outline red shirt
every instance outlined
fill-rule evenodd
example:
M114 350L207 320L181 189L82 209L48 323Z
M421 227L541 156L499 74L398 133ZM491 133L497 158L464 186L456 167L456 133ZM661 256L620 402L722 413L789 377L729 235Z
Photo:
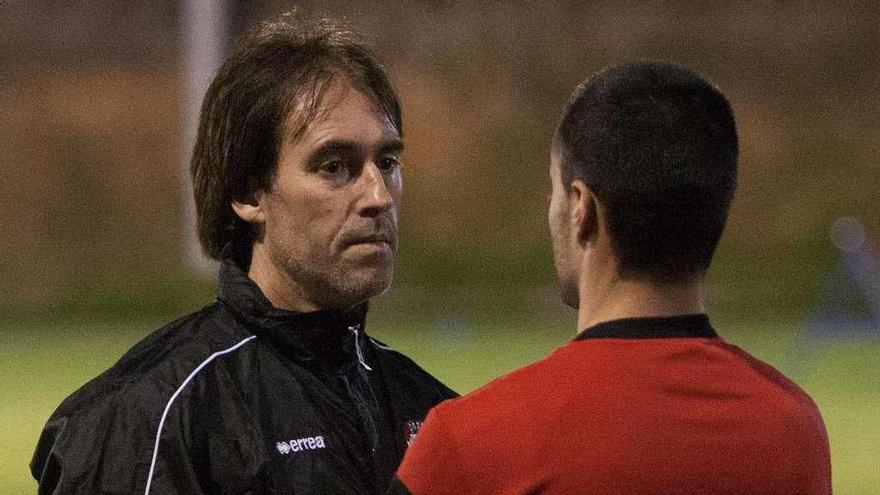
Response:
M776 370L716 336L705 314L679 317L627 319L599 324L542 360L496 380L469 395L442 403L431 411L399 469L398 478L412 494L722 494L830 494L830 457L826 430L817 406L802 390Z

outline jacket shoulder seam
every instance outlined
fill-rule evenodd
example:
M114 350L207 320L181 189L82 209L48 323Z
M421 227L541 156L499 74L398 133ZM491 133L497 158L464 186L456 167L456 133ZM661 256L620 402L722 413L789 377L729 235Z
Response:
M153 451L145 489L145 495L149 494L152 481L155 469L163 427L169 412L174 402L180 394L199 372L220 356L234 352L249 342L257 338L255 335L250 335L232 346L213 353L199 364L182 382L168 400L162 413L156 433Z

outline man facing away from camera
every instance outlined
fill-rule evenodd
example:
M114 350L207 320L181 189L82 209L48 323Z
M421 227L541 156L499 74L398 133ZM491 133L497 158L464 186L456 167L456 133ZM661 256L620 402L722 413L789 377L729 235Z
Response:
M406 358L364 334L368 299L386 290L392 279L401 189L402 120L398 99L383 68L350 34L328 22L308 28L286 20L264 25L239 43L210 86L203 105L192 167L200 240L207 255L221 261L217 302L156 332L130 350L117 364L66 399L49 419L30 465L41 494L92 493L198 494L202 493L369 494L385 491L405 451L430 407L455 394Z
M700 290L727 217L736 182L737 138L731 107L719 91L690 70L669 64L644 62L607 68L581 84L566 107L553 141L550 168L552 191L548 217L563 301L578 310L578 333L574 340L538 362L498 379L469 395L440 404L429 415L420 434L404 458L392 492L419 494L826 494L831 492L828 438L818 408L808 396L782 374L718 337L705 312Z

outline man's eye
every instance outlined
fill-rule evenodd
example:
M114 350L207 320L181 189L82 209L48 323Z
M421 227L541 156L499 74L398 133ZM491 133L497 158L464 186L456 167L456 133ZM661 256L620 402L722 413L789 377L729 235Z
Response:
M393 156L387 156L380 159L378 164L380 169L384 171L391 171L399 167L400 163L397 157Z
M346 169L345 163L340 160L335 160L324 163L320 166L320 170L324 172L332 175L336 175L342 172Z

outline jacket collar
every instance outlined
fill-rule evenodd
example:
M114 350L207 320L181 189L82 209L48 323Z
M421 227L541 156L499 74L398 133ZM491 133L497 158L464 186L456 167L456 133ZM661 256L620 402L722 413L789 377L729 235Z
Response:
M218 300L227 307L258 337L267 339L282 353L296 360L334 367L346 361L355 362L358 357L354 339L358 339L357 345L364 350L367 340L364 331L368 302L347 310L328 310L300 313L274 307L261 290L247 275L244 269L231 258L225 258L221 263L219 277Z

